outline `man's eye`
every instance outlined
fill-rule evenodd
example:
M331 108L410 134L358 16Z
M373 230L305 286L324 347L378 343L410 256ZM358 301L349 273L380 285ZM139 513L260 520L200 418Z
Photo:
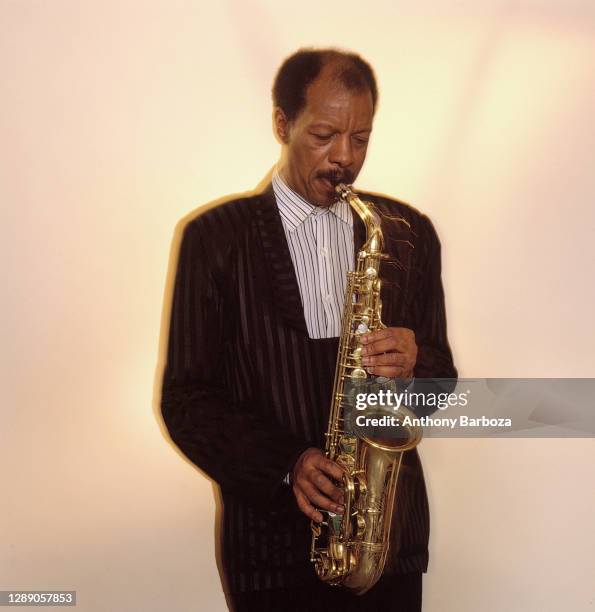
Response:
M362 145L366 145L368 142L368 138L364 137L356 137L354 138L357 144Z
M314 135L316 139L320 140L321 141L329 141L332 135L330 134L323 134L315 133Z

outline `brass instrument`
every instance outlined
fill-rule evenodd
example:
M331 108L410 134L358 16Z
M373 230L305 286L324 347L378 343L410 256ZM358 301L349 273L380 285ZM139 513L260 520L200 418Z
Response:
M356 257L355 271L348 273L346 296L344 306L333 393L326 439L326 456L340 465L344 470L342 486L344 495L344 513L340 515L320 510L328 517L320 524L312 522L311 560L320 579L333 585L342 585L359 596L369 590L380 578L387 558L392 517L396 504L397 481L403 452L415 447L421 439L421 428L400 426L406 437L388 441L357 436L345 429L345 410L349 397L347 387L360 384L369 377L361 363L361 334L386 327L381 320L381 311L379 267L383 257L383 236L379 217L370 203L364 202L347 186L341 183L336 186L337 192L345 199L364 222L366 230L366 240ZM406 414L416 416L402 405L394 415L401 423Z

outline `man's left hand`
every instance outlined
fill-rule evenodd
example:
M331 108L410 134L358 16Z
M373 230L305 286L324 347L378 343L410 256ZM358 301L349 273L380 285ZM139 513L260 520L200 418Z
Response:
M378 376L409 379L413 377L413 371L417 357L417 347L414 330L403 327L390 327L362 335L362 364L368 373Z

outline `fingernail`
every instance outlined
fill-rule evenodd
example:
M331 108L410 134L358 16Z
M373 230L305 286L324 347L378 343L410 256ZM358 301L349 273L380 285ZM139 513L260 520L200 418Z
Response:
M370 358L364 357L362 360L362 365L370 365Z
M335 505L335 511L338 513L342 513L344 511L344 507L341 505Z

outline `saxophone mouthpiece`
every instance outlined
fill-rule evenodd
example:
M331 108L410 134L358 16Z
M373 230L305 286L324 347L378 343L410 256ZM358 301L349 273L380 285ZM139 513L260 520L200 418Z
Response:
M335 191L339 194L342 199L345 199L346 197L351 191L350 187L346 185L343 183L338 183L335 187Z

